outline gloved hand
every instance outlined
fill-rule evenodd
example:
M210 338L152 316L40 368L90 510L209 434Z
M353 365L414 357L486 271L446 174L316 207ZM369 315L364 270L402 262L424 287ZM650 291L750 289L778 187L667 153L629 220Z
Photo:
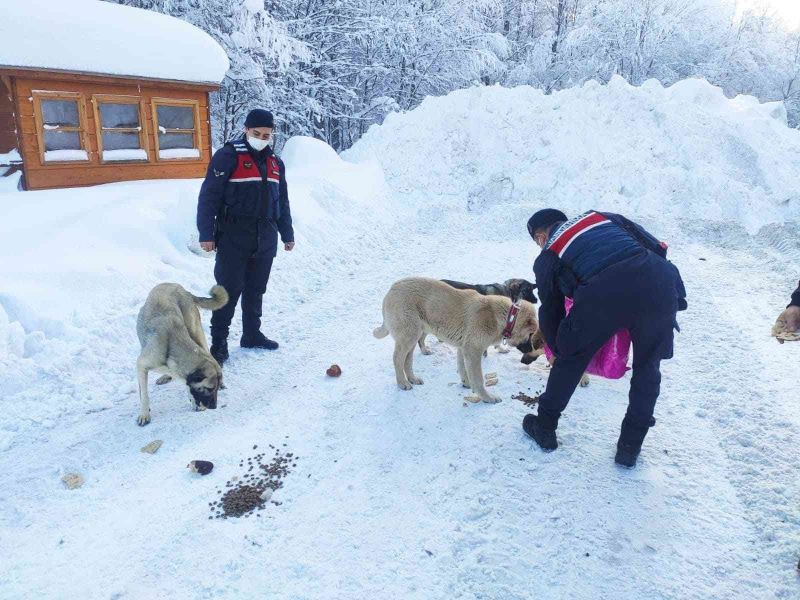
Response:
M772 335L777 338L779 343L784 343L786 337L795 337L800 342L800 306L791 305L781 313L772 329Z

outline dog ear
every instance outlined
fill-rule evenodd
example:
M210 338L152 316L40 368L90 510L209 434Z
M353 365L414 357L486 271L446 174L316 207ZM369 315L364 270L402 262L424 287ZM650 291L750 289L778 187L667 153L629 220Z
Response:
M186 383L189 385L198 383L204 380L205 376L202 370L198 368L187 375L186 379Z

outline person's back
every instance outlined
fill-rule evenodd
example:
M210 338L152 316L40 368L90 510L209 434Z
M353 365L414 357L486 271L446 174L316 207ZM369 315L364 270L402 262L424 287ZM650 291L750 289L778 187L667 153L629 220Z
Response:
M579 281L586 281L609 266L645 252L641 245L627 232L603 214L595 211L589 211L563 223L552 231L545 248L558 256L563 264L568 266Z

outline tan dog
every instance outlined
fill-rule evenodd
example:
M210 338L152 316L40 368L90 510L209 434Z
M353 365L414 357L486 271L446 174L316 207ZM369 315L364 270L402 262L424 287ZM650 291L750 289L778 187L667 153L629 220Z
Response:
M501 341L511 303L510 299L500 296L484 296L473 290L458 290L439 280L426 278L409 278L396 281L383 300L383 324L372 332L377 339L391 334L395 341L393 362L398 386L405 391L424 382L413 373L413 353L420 339L429 333L458 349L458 370L463 386L469 388L485 402L499 402L500 398L489 393L485 388L481 362L484 351L490 346ZM515 346L527 341L538 330L534 304L522 301L513 331L507 343Z
M185 380L197 410L216 409L217 393L222 385L222 369L209 352L199 313L198 306L208 310L216 310L228 303L228 294L222 286L211 287L211 298L196 297L176 283L162 283L152 289L138 315L137 332L142 348L137 361L137 370L141 407L137 423L142 426L150 422L148 383L149 370L166 374L155 383L164 384L175 378Z

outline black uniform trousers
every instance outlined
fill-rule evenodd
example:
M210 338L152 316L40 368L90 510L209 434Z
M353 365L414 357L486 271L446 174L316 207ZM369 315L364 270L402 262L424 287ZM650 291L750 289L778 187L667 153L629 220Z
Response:
M227 339L231 322L240 297L241 301L243 337L251 336L260 330L263 298L266 289L277 247L277 235L274 224L264 221L258 222L251 220L243 223L223 223L217 235L217 250L214 274L217 283L225 288L229 295L229 302L222 308L213 312L211 319L211 329L212 341L216 339Z
M679 274L673 265L649 251L609 267L575 290L572 310L560 324L556 337L557 354L549 376L545 392L540 396L538 414L543 427L554 429L594 354L620 329L629 329L633 347L633 359L628 408L622 426L620 441L640 446L649 428L654 424L653 415L661 384L660 361L672 357L674 331L678 304L676 288Z

